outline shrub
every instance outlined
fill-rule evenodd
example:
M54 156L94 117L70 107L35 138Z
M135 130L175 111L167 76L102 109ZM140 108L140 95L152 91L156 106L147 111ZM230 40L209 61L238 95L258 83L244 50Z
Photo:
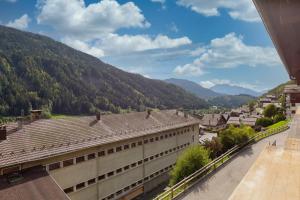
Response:
M257 119L256 124L256 126L260 126L265 127L269 126L273 124L273 120L270 118L265 118L267 117L263 118Z
M207 150L203 147L199 145L195 145L186 149L178 158L175 166L171 172L170 185L173 185L177 183L186 177L199 169L207 164L211 161L209 157L209 151Z
M253 136L255 132L252 128L248 126L244 126L238 127L230 126L230 127L220 133L220 136L221 142L223 146L223 151L226 151L236 145L241 144L247 141L248 141L249 138Z
M286 119L285 115L281 113L278 113L280 114L276 114L274 117L274 121L273 119L274 123L280 122L278 121L282 121Z
M213 159L220 155L221 155L223 147L223 145L222 145L220 137L213 137L212 140L205 140L203 145L208 151L209 149L210 154L210 158Z
M263 115L268 118L271 118L277 114L277 109L275 105L274 104L271 104L267 105L263 112Z

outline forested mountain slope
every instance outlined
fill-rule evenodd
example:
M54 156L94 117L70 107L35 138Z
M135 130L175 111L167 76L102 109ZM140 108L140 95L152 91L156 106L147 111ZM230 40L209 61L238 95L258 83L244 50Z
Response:
M197 97L174 85L166 83L163 81L149 79L137 74L128 73L103 62L97 58L73 49L59 42L53 40L47 37L10 28L0 26L0 115L19 115L23 108L26 114L30 108L36 109L45 106L50 108L53 113L72 114L90 114L100 109L107 111L118 112L122 109L130 109L140 110L146 107L157 108L196 108L196 109L208 107L208 103Z

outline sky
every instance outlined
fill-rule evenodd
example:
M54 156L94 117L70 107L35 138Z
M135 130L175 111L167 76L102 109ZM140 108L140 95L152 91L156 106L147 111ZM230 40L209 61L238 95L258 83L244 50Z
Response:
M258 91L263 91L274 87L288 80L288 75L256 10L251 0L134 0L130 1L126 0L0 0L0 24L31 32L42 34L64 43L74 48L97 57L103 61L126 71L140 74L148 78L157 79L177 78L191 80L205 87L211 87L217 84L225 84L241 86Z

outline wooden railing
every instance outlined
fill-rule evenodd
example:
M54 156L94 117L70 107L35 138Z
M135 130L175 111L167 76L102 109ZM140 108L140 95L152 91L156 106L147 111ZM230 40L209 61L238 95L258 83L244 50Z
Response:
M203 177L214 171L216 169L222 165L236 154L240 152L243 148L247 146L263 139L267 137L284 131L288 129L288 125L284 125L282 126L277 128L269 129L268 130L257 133L254 137L251 138L246 142L240 145L238 145L232 148L225 153L195 172L182 180L162 193L153 199L156 200L170 200L174 199L191 187L196 183Z

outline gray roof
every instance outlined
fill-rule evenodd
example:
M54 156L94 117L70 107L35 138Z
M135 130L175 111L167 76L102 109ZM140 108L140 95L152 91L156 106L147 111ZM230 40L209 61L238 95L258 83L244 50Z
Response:
M113 142L142 136L170 129L172 129L199 123L198 120L190 116L185 117L181 111L177 114L176 110L167 110L163 111L152 111L149 117L146 112L139 112L123 114L118 114L102 115L100 121L97 121L95 116L69 117L58 119L46 119L38 120L23 126L23 128L9 134L6 140L0 141L0 167L41 159L62 154ZM16 124L8 124L8 130L11 130L11 126Z
M254 126L256 122L257 118L253 117L244 117L246 118L240 117L230 117L228 121L227 120L227 124L240 125L241 123L245 125L252 126Z
M219 122L222 118L226 121L223 116L222 114L205 114L202 119L201 118L200 124L204 126L217 126Z

